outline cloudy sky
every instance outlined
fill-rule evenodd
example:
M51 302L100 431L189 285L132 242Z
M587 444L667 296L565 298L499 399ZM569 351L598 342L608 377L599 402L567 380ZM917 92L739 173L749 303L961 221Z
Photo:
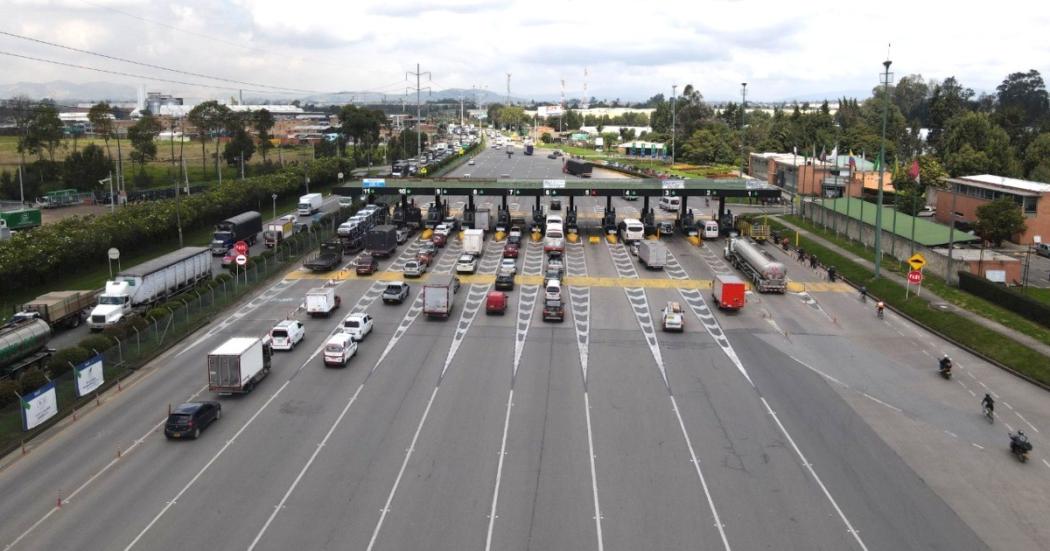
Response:
M0 0L0 31L169 68L262 85L320 92L367 90L400 96L408 83L404 75L418 63L431 74L432 89L477 87L504 94L508 72L515 97L558 97L564 78L567 97L581 96L586 68L589 95L605 98L643 99L691 82L711 100L738 98L741 81L748 81L749 98L763 100L866 94L877 82L888 44L896 76L915 73L938 79L953 75L977 91L991 91L1010 72L1032 69L1050 73L1050 3L1022 0L998 4L965 0L951 3L891 0L879 2L787 2L768 0L708 0L647 2L563 0L354 0L290 2L286 0ZM140 85L194 97L229 97L231 90L154 82L0 55L0 84L60 80ZM246 88L250 87L128 64L0 34L0 52L187 82Z

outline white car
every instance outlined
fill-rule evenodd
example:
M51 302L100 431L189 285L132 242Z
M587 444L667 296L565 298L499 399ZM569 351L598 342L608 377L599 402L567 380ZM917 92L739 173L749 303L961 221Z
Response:
M477 270L478 260L474 255L468 254L464 254L459 257L456 266L456 273L469 273L473 274Z
M413 260L406 262L403 271L405 277L420 277L425 274L427 268L426 264Z
M470 159L468 162L468 165L475 165L475 161L474 159Z
M273 350L281 350L290 351L300 342L305 338L305 329L303 323L297 320L286 320L278 323L270 332L271 342L271 346Z
M343 333L337 333L330 338L325 345L323 353L323 362L325 366L332 366L345 367L347 363L357 352L358 345L350 335Z
M664 331L669 331L680 332L684 331L684 313L679 303L675 302L668 302L666 306L662 311L662 327Z
M446 224L442 223L437 225L434 230L434 233L437 234L443 235L447 237L451 232L451 228Z
M498 271L508 271L515 274L517 273L517 267L516 260L512 258L502 258L500 264Z
M350 335L354 341L360 341L372 331L374 323L372 316L366 313L350 313L343 321L341 327L341 332Z

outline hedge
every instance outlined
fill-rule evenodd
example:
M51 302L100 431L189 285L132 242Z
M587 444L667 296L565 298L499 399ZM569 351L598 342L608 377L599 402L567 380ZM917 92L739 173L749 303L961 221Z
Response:
M959 288L1046 327L1050 327L1050 307L1044 303L1022 294L1014 290L989 281L982 277L966 272L959 272Z
M97 334L86 337L79 342L78 346L82 347L88 350L102 351L110 347L115 344L115 340L111 337L103 334Z
M25 232L19 232L10 239L0 243L0 295L48 282L57 276L104 263L109 247L116 247L126 254L150 249L157 241L168 239L176 230L175 200L166 199L137 204L129 204L113 213L83 217L75 216ZM289 168L277 173L240 180L227 181L206 192L181 198L181 221L184 228L207 226L236 213L270 204L272 194L286 196L298 194L305 174L313 182L323 183L336 182L339 172L348 172L352 168L350 160L343 158L324 158Z
M75 365L85 361L93 355L92 351L79 345L58 350L49 360L47 366L51 377L55 378L71 370L71 364Z

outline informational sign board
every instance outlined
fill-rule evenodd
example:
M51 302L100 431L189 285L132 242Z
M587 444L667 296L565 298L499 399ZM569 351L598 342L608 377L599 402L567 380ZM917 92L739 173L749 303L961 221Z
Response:
M985 276L989 281L997 283L1006 283L1006 270L985 270Z
M362 188L380 188L385 187L385 180L383 179L366 178L362 180ZM421 170L425 170L425 166L424 168Z
M685 180L677 179L670 179L668 180L663 180L661 183L663 189L684 189Z
M567 182L563 179L543 179L543 189L564 189Z
M104 381L103 362L103 357L99 354L74 367L74 372L76 385L75 386L77 396L82 397L87 395L102 386Z
M58 414L57 394L54 381L49 382L32 392L20 397L23 426L24 431L31 430Z

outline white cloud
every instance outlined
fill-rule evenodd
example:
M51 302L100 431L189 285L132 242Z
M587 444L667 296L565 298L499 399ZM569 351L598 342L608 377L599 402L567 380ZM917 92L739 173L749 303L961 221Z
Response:
M740 82L749 81L749 98L764 99L867 91L876 85L888 42L897 76L914 73L939 79L954 75L971 88L990 91L1010 72L1032 69L1049 72L1050 46L1044 31L1050 27L1050 8L1036 1L1012 2L1009 10L967 0L951 4L894 0L877 3L782 2L771 0L666 0L655 3L566 0L379 0L297 3L280 0L188 0L176 4L138 0L0 0L0 12L5 14L4 30L160 65L241 80L316 90L375 90L399 95L405 88L404 73L419 64L433 75L434 88L482 86L502 94L507 71L513 73L513 94L556 97L565 78L569 97L581 95L584 67L589 68L589 93L601 97L641 98L692 82L709 98L736 98ZM58 80L116 82L138 84L138 80L0 57L0 78L6 82ZM189 79L1 36L0 50L133 73ZM184 94L228 96L229 90L173 90ZM167 89L175 85L156 84L149 87Z

